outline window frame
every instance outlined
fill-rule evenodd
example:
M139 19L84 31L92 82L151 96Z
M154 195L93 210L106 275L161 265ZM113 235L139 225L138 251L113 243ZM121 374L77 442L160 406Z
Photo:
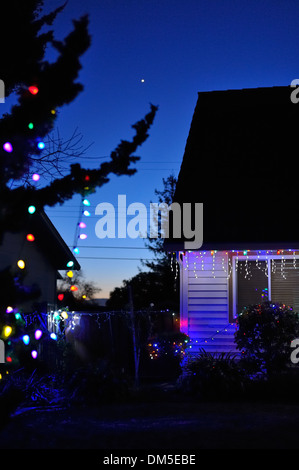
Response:
M237 315L237 305L238 297L237 299L238 285L238 272L236 270L236 261L255 261L257 260L264 261L268 260L268 274L267 278L268 282L268 298L271 299L271 264L271 260L275 259L282 260L282 259L299 260L299 254L296 250L292 250L294 254L288 255L290 254L260 254L256 253L254 254L240 255L236 253L232 253L232 269L231 296L230 295L231 300L230 305L231 303L230 313L232 317L229 319L235 323Z

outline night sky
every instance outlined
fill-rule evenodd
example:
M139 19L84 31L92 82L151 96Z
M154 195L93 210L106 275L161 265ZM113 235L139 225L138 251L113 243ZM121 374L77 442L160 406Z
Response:
M135 132L130 127L149 111L149 102L160 107L148 140L136 153L142 160L135 165L138 171L134 176L112 176L110 182L90 197L92 216L86 219L88 239L79 242L80 254L78 258L86 278L94 281L103 291L97 296L107 298L112 289L137 273L141 257L149 258L143 239L98 239L95 235L95 225L99 217L95 215L95 206L101 202L109 202L117 206L117 194L127 194L127 203L140 202L149 207L150 201L157 201L154 190L162 188L162 180L171 174L178 175L198 93L205 91L286 85L299 76L298 64L299 52L299 4L297 0L137 0L70 0L55 22L56 37L61 40L72 28L72 19L89 12L92 45L82 59L82 68L79 79L85 89L74 102L61 110L57 125L62 136L67 140L76 128L83 134L83 146L91 145L79 162L86 168L95 168L117 146L121 139L130 139ZM46 211L68 245L72 246L79 213L80 196L71 201ZM217 184L217 162L211 165L211 185ZM55 0L46 2L50 10L62 3Z

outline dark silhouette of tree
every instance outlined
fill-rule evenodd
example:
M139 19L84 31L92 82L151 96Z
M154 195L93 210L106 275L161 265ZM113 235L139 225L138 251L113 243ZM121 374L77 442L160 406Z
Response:
M66 175L56 178L44 187L37 189L28 182L28 175L38 162L42 165L47 161L45 155L49 158L49 152L41 145L52 130L60 108L72 102L83 89L83 85L77 81L81 67L80 58L90 45L90 37L88 31L88 15L73 21L73 30L61 41L55 40L53 30L40 31L52 24L57 15L63 10L63 5L50 13L42 15L43 0L31 0L24 2L20 0L12 0L1 5L1 15L4 20L0 32L1 44L7 44L1 49L2 74L7 96L14 94L17 99L10 112L3 115L0 122L0 237L4 230L16 231L20 230L24 222L28 205L33 204L38 209L63 203L77 194L84 194L88 177L89 194L108 182L110 174L121 175L133 175L136 170L130 166L140 158L134 154L137 149L148 137L148 131L153 122L158 107L151 105L149 114L132 126L136 133L131 141L122 140L110 156L110 160L104 162L96 169L89 170L81 167L78 163L70 165L70 169ZM50 63L45 58L46 48L51 46L59 53L56 61ZM53 162L57 165L57 154L52 148ZM12 182L19 185L12 189Z
M141 158L134 154L149 136L148 132L154 120L157 110L156 106L150 104L150 110L145 117L131 127L135 130L132 140L121 140L110 156L95 169L82 168L79 163L71 164L65 169L66 161L80 151L80 135L75 131L74 137L65 142L52 134L58 114L65 104L71 104L84 87L78 80L81 67L80 58L90 46L91 40L88 29L89 19L87 15L73 21L73 27L63 40L57 40L51 27L55 19L63 10L65 3L50 13L43 14L44 0L10 0L1 3L1 24L0 33L1 53L1 78L5 84L5 98L10 97L13 102L10 111L3 114L0 119L0 245L6 232L21 232L28 219L28 206L35 206L36 213L45 207L64 203L76 194L87 195L93 193L100 187L109 182L110 175L133 175L137 170L131 165ZM3 326L9 321L13 328L14 317L7 312L7 306L15 306L19 301L35 298L38 294L37 289L23 288L21 275L15 278L11 269L7 266L5 271L0 272L0 336L3 331ZM50 173L50 182L39 188L33 186L31 177L38 167L42 173ZM46 59L46 51L50 48L54 49L57 58L51 62ZM60 174L60 163L62 159L64 167L63 174Z
M72 277L69 277L67 273L62 279L58 281L58 287L57 291L58 295L58 300L57 304L58 308L68 307L69 310L82 311L98 310L98 306L94 299L95 294L101 290L91 281L86 280L83 275L82 271L78 271L76 272L72 272ZM75 292L70 289L73 284L76 288Z

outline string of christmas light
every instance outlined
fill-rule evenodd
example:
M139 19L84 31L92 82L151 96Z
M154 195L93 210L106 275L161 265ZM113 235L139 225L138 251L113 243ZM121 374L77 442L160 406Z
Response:
M178 269L179 265L177 260L176 258L176 254L174 251L171 255L171 262L170 264L171 270L174 274L174 279L177 280L178 276Z
M204 338L198 339L192 339L193 343L198 344L202 343L206 343L209 341L214 341L216 336L224 332L228 332L228 331L230 327L234 327L236 329L237 326L236 323L228 323L226 326L221 329L219 329L215 330L213 334L208 336Z
M199 273L206 270L208 271L214 279L217 275L216 271L218 266L225 272L227 279L230 279L233 271L232 257L234 257L235 270L236 272L240 271L241 261L244 261L244 278L250 280L252 276L251 268L249 262L255 260L257 268L263 270L266 277L268 277L268 271L269 263L271 263L271 271L276 272L279 267L282 279L286 279L286 255L289 260L291 256L293 259L292 265L294 269L297 269L297 261L298 251L290 249L286 250L261 250L254 252L250 252L250 250L237 251L233 250L230 252L232 256L229 257L229 252L225 252L226 257L224 257L223 252L217 252L217 250L194 252L179 252L183 255L184 267L184 271L193 271L194 276L197 280L201 277ZM206 256L210 255L212 260L208 262ZM192 254L192 261L191 263L188 256ZM216 263L221 255L221 259L220 263L216 264ZM261 261L265 261L265 265L262 265ZM273 257L279 256L279 260Z
M38 349L35 343L42 338L48 337L53 340L57 339L56 333L48 331L47 324L41 320L41 314L34 313L24 315L13 305L6 307L6 312L7 317L3 319L5 323L0 325L0 339L4 340L9 348L16 343L20 341L26 346L36 348L31 350L31 355L34 360L38 357ZM45 143L39 135L35 131L36 128L42 129L41 125L37 126L34 120L24 124L24 132L27 128L28 133L29 131L27 142L33 153L40 154L46 147ZM27 233L24 241L21 245L19 255L16 260L16 265L21 271L27 269L27 260L22 258L22 252L26 242L33 243L36 238L34 233ZM15 147L15 143L7 141L3 143L2 148L6 153L13 154ZM32 100L40 91L36 85L32 85L23 91L32 95ZM27 209L29 217L36 213L36 205L30 204ZM40 175L33 171L31 176L32 184L37 183L40 179ZM32 325L41 323L43 328L38 328L31 332L27 331ZM11 354L7 354L5 359L8 364L13 361ZM54 120L56 116L56 110L52 108L49 112ZM59 317L61 319L67 319L67 314L64 310ZM71 268L75 262L69 261L66 267ZM82 201L83 205L88 205L88 201L85 197ZM49 125L42 130L46 134L49 130ZM67 275L72 278L72 271L68 270ZM17 331L22 331L21 337L17 335ZM30 268L30 260L29 262L29 270Z

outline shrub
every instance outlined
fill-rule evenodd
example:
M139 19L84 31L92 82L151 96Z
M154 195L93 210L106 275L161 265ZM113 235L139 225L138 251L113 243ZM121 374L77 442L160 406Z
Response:
M243 390L244 384L245 374L235 356L229 353L216 353L212 354L202 349L197 354L187 358L182 366L183 372L180 381L181 386L184 390L188 390L192 394L204 399L218 399L222 400L233 399L238 399Z
M164 333L150 339L148 343L148 350L149 354L152 359L178 359L179 363L185 355L185 351L188 346L190 339L186 334L179 332L172 332L170 333Z
M251 372L265 372L267 375L284 370L290 362L291 348L291 341L299 336L299 315L290 308L282 304L275 304L268 301L263 303L246 307L239 315L237 319L237 324L238 328L235 334L235 342L238 348L242 353L242 361Z
M124 373L110 363L104 360L99 360L96 362L90 363L76 369L68 379L66 383L66 390L69 397L70 403L75 404L96 405L100 405L107 402L121 402L129 397L129 388L128 381Z

